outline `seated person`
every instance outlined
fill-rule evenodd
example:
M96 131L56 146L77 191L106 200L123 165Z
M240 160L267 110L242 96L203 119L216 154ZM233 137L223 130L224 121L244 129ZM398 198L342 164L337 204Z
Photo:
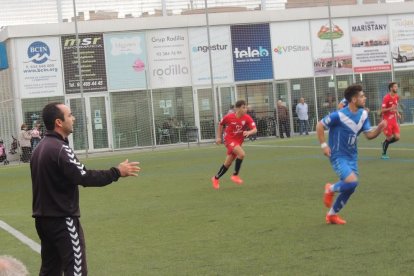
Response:
M3 140L0 139L0 162L6 161L7 159L7 157L6 150L4 145Z

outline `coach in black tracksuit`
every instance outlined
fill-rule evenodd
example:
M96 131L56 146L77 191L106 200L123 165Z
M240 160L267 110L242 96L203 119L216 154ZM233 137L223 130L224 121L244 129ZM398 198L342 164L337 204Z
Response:
M69 145L67 138L72 132L75 119L68 107L61 103L52 103L45 106L42 113L47 132L33 153L30 165L31 171L33 194L33 213L37 232L41 241L41 253L42 263L39 275L57 276L63 275L87 275L87 270L84 235L79 220L80 214L78 185L89 187L105 186L119 179L119 177L136 176L140 169L137 162L131 162L127 160L108 170L88 170L78 159Z

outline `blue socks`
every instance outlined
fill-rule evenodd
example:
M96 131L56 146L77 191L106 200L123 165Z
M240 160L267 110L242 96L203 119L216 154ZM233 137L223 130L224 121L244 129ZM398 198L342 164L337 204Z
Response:
M358 184L358 182L351 182L347 183L342 181L336 182L338 183L333 184L332 188L331 188L333 192L339 192L341 193L346 191L349 190L355 189Z
M330 213L338 213L346 204L350 197L353 193L358 184L358 182L354 182L346 183L342 181L339 181L339 182L333 185L332 190L336 192L340 192L340 193L336 199L335 202L330 211Z

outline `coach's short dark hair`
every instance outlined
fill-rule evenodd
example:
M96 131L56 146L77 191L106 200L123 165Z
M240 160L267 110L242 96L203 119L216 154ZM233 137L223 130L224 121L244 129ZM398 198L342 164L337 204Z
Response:
M53 102L48 104L43 108L42 115L44 123L44 124L47 130L54 130L55 126L55 123L56 119L60 119L60 120L64 121L64 115L63 113L58 106L58 105L62 105L64 103L57 102Z
M242 107L240 106L246 105L246 101L244 100L239 100L235 103L235 107L238 108Z
M398 83L395 82L390 82L388 86L388 90L389 90L396 84Z
M354 84L349 86L348 86L344 92L344 95L345 99L349 102L351 102L353 97L357 95L359 92L363 90L362 86L358 84Z

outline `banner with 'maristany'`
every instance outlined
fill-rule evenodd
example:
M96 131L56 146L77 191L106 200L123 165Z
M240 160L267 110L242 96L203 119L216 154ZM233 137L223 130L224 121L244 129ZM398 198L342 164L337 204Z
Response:
M354 72L359 73L385 71L390 71L392 67L391 64L391 58L389 48L388 26L387 21L387 17L383 16L377 16L373 17L366 17L354 18L350 19L351 31L353 65Z

